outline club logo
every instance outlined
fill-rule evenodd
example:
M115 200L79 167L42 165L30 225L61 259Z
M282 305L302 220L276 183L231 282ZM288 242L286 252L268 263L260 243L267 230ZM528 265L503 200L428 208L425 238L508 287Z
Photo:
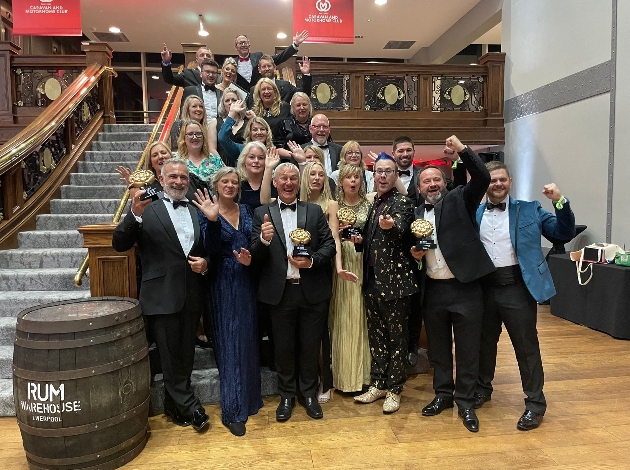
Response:
M321 13L327 13L331 8L331 4L329 0L317 0L316 5L317 10Z

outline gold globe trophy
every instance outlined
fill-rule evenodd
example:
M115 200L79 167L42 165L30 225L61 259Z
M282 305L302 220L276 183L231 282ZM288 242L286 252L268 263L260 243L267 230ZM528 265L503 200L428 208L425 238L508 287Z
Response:
M349 225L351 226L355 224L357 220L357 217L355 211L349 208L340 208L337 212L337 217L339 221L342 225ZM354 235L361 235L361 231L354 227L348 227L342 230L341 239L350 239Z
M416 250L418 251L422 251L430 249L435 249L437 246L431 236L434 230L432 223L425 219L417 219L412 223L410 228L412 233L417 239Z
M142 195L140 196L140 200L150 199L155 200L159 199L159 193L163 191L157 183L154 173L149 170L135 170L129 177L130 185L132 186L147 191Z
M311 250L307 245L311 242L311 237L310 233L306 230L298 228L289 233L290 238L294 244L293 257L301 256L310 258L313 255Z

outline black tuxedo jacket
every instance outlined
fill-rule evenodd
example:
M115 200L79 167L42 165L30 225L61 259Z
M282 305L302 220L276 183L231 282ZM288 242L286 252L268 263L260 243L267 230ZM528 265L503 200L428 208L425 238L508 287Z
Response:
M185 87L183 93L181 101L182 107L185 100L189 96L194 95L199 97L203 101L203 96L202 85L200 84L198 85ZM223 92L217 88L215 92L217 99L217 107L220 102ZM212 118L208 115L208 121Z
M302 89L296 87L290 82L286 80L275 80L275 83L279 90L282 101L289 103L296 92L301 91L310 96L312 88L312 75L303 75ZM255 85L250 88L250 91L247 97L247 107L251 109L253 105L253 97Z
M286 282L288 262L284 230L278 202L273 202L255 209L253 224L251 246L252 261L260 266L261 278L259 283L258 300L264 303L275 305L279 304L282 298ZM330 298L332 294L332 261L336 252L335 243L326 219L319 205L299 201L297 208L297 227L307 230L311 235L309 246L312 251L313 264L311 268L305 269L300 269L300 277L303 284L303 293L309 303L315 304ZM265 214L269 215L269 219L273 223L275 232L269 246L265 245L260 238L260 233Z
M250 52L250 59L252 66L252 73L251 80L248 82L244 77L237 73L237 79L236 83L245 90L248 90L257 83L261 76L258 70L258 63L264 52ZM272 56L275 65L279 65L285 62L294 55L298 51L291 45L281 52ZM239 56L234 57L237 63L239 62Z
M496 269L479 238L476 222L476 211L490 183L490 175L480 157L473 151L467 147L460 155L460 157L471 178L465 186L458 186L451 191L440 201L435 206L435 236L445 260L452 273L460 282L467 283L483 277ZM415 210L415 218L424 218L424 201Z
M162 76L164 81L168 84L183 87L201 85L202 81L198 68L192 69L184 68L181 73L175 75L172 71L171 65L166 66L162 64Z
M381 299L389 301L411 295L418 291L418 285L412 270L412 259L409 251L411 246L409 227L413 219L414 204L408 197L399 194L394 188L394 192L383 204L379 215L390 215L396 224L390 230L384 230L379 226L378 217L374 220L374 212L377 206L376 201L371 208L363 234L363 290L367 290L369 271L368 260L371 259L374 273L375 288Z
M185 304L189 310L202 311L206 296L205 277L192 271L180 243L163 200L157 200L145 208L142 218L142 224L138 223L130 210L114 231L112 245L115 250L120 252L129 250L136 242L138 245L142 268L142 276L139 301L144 315L172 314L181 311ZM210 267L210 260L203 246L199 226L197 210L189 204L188 209L191 215L194 229L194 243L189 255L207 258Z
M422 168L412 165L412 177L409 184L407 188L407 197L411 199L414 203L414 206L416 206L423 202L417 189L418 181L418 176Z

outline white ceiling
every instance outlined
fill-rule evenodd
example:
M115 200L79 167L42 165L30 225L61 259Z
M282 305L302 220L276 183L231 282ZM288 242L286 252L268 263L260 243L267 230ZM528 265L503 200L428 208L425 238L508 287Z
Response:
M93 31L107 32L111 26L118 26L131 42L110 44L116 51L159 52L164 42L175 52L181 52L181 42L200 42L208 44L215 54L234 54L234 37L240 34L247 34L252 44L252 51L273 52L275 46L289 46L292 35L292 0L237 0L221 1L195 0L165 1L131 0L82 0L82 20L84 33L94 41ZM304 44L300 50L301 54L317 57L397 58L409 59L423 47L428 47L481 0L391 0L384 6L375 5L373 0L355 0L355 35L364 36L351 45ZM383 50L384 45L390 40L401 41L417 41L409 50ZM199 14L203 15L205 27L211 34L205 38L198 36ZM496 30L490 40L494 43L500 43L500 25L497 40ZM283 41L276 38L277 32L285 32L289 37Z

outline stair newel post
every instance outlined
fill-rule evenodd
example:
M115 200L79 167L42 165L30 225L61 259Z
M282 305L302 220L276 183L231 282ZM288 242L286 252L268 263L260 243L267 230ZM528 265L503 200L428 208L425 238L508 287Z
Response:
M104 112L104 124L116 124L116 118L114 112L113 92L112 77L112 73L106 73L101 76L99 87L99 104ZM113 50L107 43L97 42L89 42L82 45L82 49L86 54L86 66L96 63L103 66L111 67L111 61Z
M14 124L13 106L15 101L15 92L14 79L11 67L11 60L12 56L17 55L22 48L11 42L0 42L0 125Z

